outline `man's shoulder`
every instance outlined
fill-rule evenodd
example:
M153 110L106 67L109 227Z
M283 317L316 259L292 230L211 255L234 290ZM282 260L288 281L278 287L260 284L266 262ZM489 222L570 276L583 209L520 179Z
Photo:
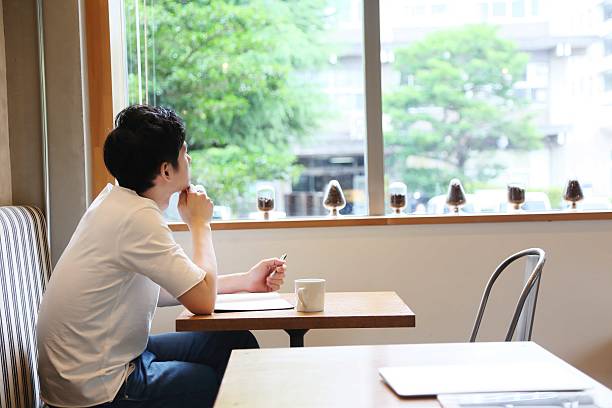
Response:
M161 211L156 207L144 205L136 208L130 208L128 219L130 220L132 224L146 224L153 224L157 226L165 226L166 222Z
M123 222L123 231L127 234L149 234L169 231L166 220L165 220L161 211L156 205L149 205L145 203L139 203L139 205L133 206L126 210L126 215Z
M89 226L95 225L104 228L103 225L107 225L107 227L120 229L139 227L141 228L159 226L165 224L163 216L159 208L155 202L149 199L139 196L132 191L118 186L109 186L104 189L91 205L84 217L84 222Z
M148 210L161 215L161 211L155 202L147 198L137 195L134 191L118 186L112 186L112 188L106 187L100 194L92 204L89 210L101 210L104 212L117 212L117 215L123 215L128 218L142 210Z

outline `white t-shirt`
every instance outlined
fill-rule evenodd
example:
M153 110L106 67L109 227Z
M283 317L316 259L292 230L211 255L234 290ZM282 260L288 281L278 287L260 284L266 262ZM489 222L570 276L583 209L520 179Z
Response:
M140 355L146 348L152 319L157 303L160 285L175 297L181 296L204 278L205 272L191 261L174 239L155 201L138 196L133 190L109 184L93 202L83 217L54 270L40 306L37 329L39 360L38 365L42 399L50 405L62 407L85 407L112 401L128 374L129 362Z

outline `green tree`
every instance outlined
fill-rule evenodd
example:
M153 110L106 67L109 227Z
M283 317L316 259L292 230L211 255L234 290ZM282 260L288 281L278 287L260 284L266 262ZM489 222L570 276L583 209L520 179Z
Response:
M466 183L488 181L496 177L503 168L494 161L494 152L502 148L521 150L536 149L541 142L527 109L527 101L516 95L514 85L524 74L528 56L518 51L514 43L499 37L494 26L475 25L433 33L423 39L397 51L394 66L401 76L401 86L384 98L384 112L389 115L391 128L385 135L386 150L390 153L387 163L394 177L400 177L411 187L431 195L443 192L450 177L460 177ZM469 162L476 154L479 159Z
M223 148L213 147L202 150L191 152L192 160L192 173L206 182L207 191L214 191L215 202L220 199L215 197L225 197L228 201L222 204L232 203L234 211L247 212L254 206L254 198L248 200L244 195L257 180L295 179L299 174L302 166L294 165L294 155L279 155L277 146L269 145L246 148L235 145L229 145Z
M140 27L128 26L128 63L130 74L130 103L138 102L141 95L145 102L172 107L184 118L187 126L190 149L194 157L193 178L206 186L216 203L226 205L247 194L250 182L259 179L291 179L299 169L290 150L290 142L302 139L316 126L317 110L323 96L311 91L306 77L294 73L306 72L321 63L325 4L324 0L301 1L297 0L159 0L141 4L137 14L133 2L126 2L127 16L139 16ZM147 62L142 63L138 74L138 60Z

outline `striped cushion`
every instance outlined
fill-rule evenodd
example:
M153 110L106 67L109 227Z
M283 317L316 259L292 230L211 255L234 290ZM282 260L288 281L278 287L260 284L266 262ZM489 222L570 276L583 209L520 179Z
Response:
M38 208L9 206L0 208L0 408L40 407L39 384L37 373L37 353L35 332L38 309L46 283L50 275L51 268L44 216Z

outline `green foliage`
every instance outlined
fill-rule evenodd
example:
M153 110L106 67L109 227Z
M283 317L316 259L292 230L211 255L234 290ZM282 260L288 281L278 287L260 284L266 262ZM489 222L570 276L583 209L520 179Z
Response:
M528 150L540 147L540 138L526 109L528 103L515 95L513 87L523 74L527 64L527 56L519 52L511 41L501 39L493 26L476 25L437 32L396 52L395 67L401 74L401 86L384 99L384 110L391 119L391 130L385 134L386 150L394 153L387 164L394 176L402 179L412 188L432 195L443 190L450 177L459 177L466 183L490 180L498 175L504 168L494 161L493 152L501 148ZM491 160L473 164L474 171L469 171L466 165L473 154L491 151Z
M216 203L227 205L235 202L237 197L244 197L257 180L280 180L295 181L301 170L300 165L294 165L295 157L282 148L270 144L264 146L246 147L234 145L230 145L223 148L211 148L191 152L192 160L192 177L197 183L204 184ZM254 193L251 202L255 203Z
M561 187L550 187L550 188L545 191L545 192L549 198L551 204L551 208L554 209L562 209L564 206L563 196L563 192Z
M130 103L143 102L171 107L179 113L186 122L189 146L194 158L193 177L205 185L218 204L234 203L238 197L246 194L249 183L258 179L288 178L300 169L294 165L295 157L289 153L289 143L302 139L317 126L318 108L325 106L323 96L313 90L306 75L296 75L296 72L307 72L322 63L325 0L271 0L155 0L145 5L139 1L140 37L138 41L136 27L128 24L127 36ZM126 14L135 20L136 12L133 1L127 1ZM140 47L140 75L138 69L138 47Z

